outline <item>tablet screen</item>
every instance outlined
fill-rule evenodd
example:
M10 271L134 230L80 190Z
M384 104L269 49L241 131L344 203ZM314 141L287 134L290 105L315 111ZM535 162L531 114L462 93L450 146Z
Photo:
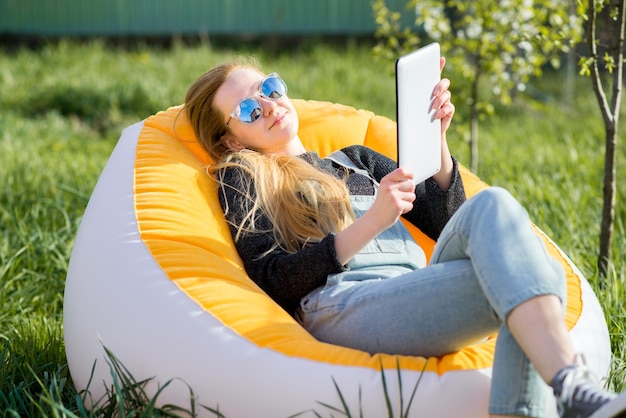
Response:
M440 80L440 49L438 43L432 43L413 52L399 58L396 62L396 84L398 144L398 166L413 171L415 184L421 182L435 174L440 170L441 162L441 126L440 121L433 118L434 111L431 110L432 93L435 87Z

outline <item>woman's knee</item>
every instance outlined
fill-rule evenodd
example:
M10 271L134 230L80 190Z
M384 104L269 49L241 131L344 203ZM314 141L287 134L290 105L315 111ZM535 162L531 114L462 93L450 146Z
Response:
M527 212L510 192L503 188L497 187L490 187L481 191L472 197L468 202L478 210L480 214L489 216L496 215L499 217L509 215L516 219L523 219L528 218Z
M491 202L501 203L506 204L519 204L510 192L506 189L499 187L495 186L491 186L477 193L473 198L485 200Z

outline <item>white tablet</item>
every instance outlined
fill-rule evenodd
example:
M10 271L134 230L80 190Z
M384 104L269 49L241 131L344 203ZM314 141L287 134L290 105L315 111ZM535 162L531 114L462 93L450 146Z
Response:
M414 180L416 184L425 180L438 172L441 166L441 126L440 121L433 118L434 111L431 110L432 93L435 87L440 80L440 48L438 43L432 43L413 52L399 58L396 62L396 102L398 138L398 161L399 167L410 169L414 175Z

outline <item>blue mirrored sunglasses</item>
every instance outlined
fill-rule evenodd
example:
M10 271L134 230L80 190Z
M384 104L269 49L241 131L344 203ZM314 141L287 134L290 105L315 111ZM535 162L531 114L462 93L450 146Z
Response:
M227 127L233 118L245 123L249 124L254 122L260 118L263 112L262 106L259 100L255 97L246 97L241 100L230 114L226 125ZM260 83L259 88L258 95L266 99L277 100L284 96L287 92L287 86L283 80L279 77L277 73L271 73Z

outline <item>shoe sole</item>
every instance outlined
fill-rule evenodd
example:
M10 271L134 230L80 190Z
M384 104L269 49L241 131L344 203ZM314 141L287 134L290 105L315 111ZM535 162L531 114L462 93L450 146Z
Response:
M588 418L626 418L626 391L616 398L609 402L599 409L591 416Z

